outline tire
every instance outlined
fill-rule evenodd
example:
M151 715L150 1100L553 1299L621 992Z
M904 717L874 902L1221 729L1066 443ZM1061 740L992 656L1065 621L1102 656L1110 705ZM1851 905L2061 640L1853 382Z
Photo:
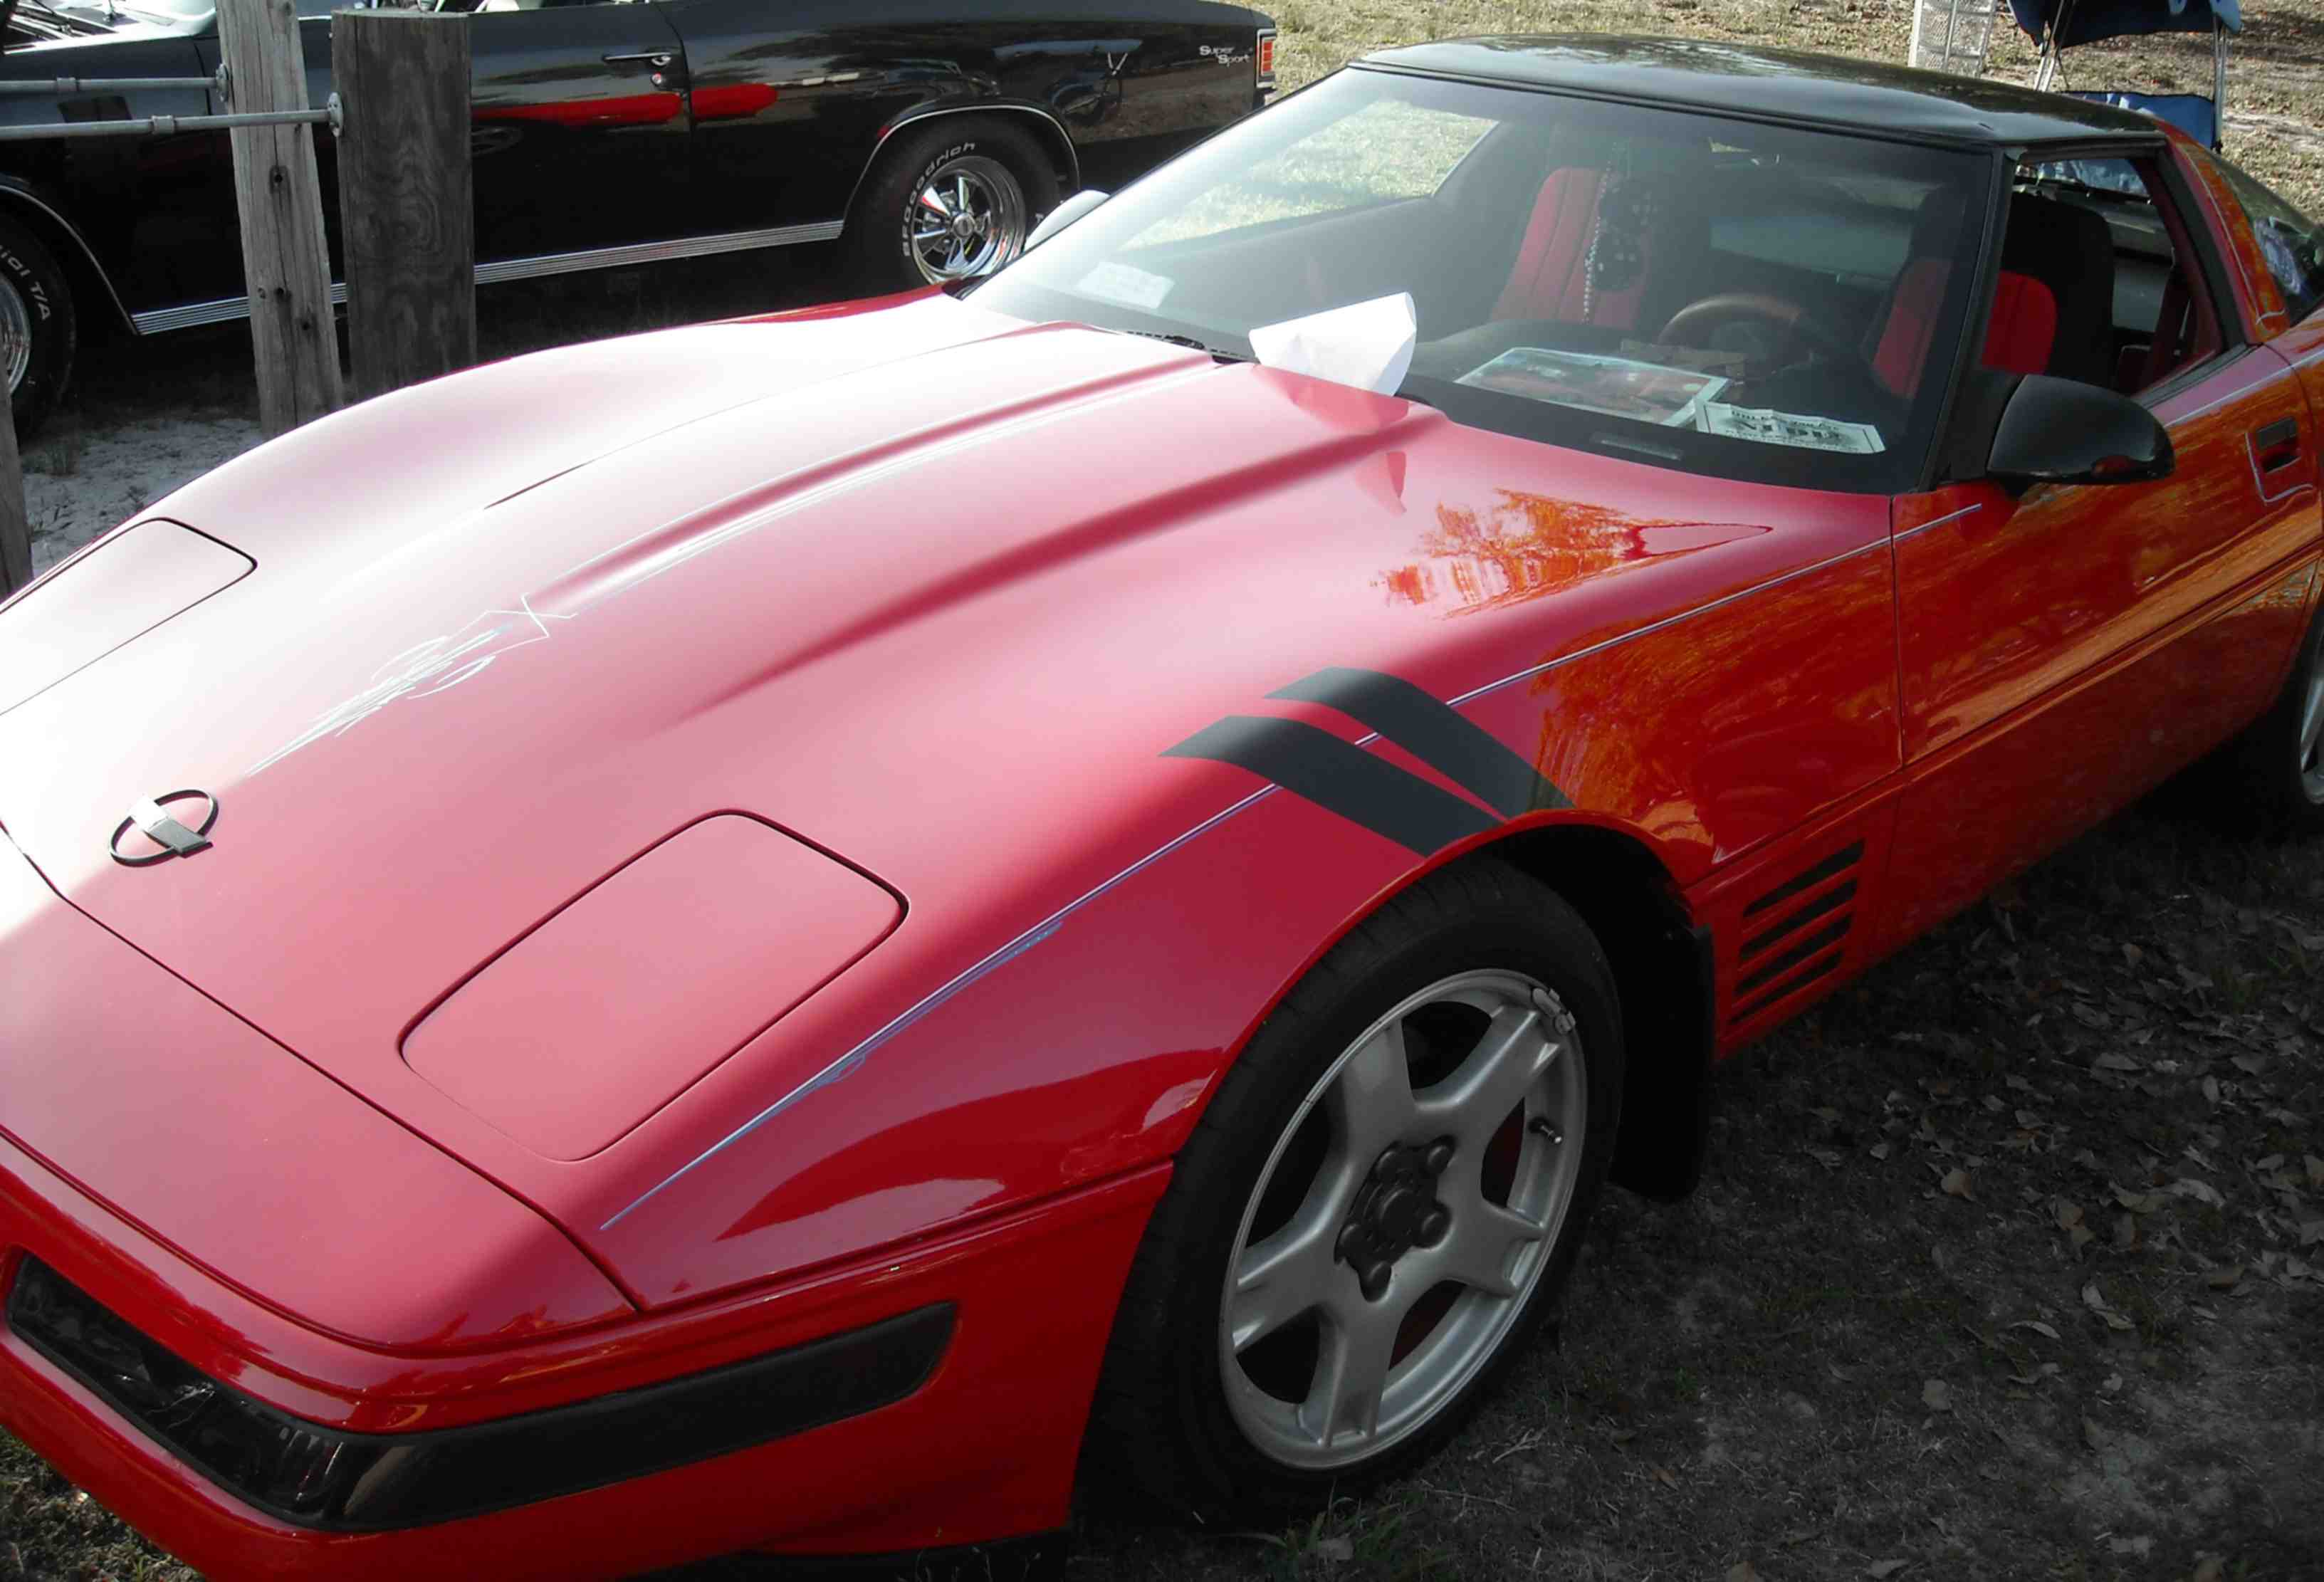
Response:
M31 437L51 415L68 384L77 352L77 317L69 281L45 244L15 220L0 216L0 367L11 380L14 423L20 440Z
M2301 645L2297 660L2276 704L2233 745L2230 759L2249 808L2265 832L2296 836L2324 834L2324 609L2319 609Z
M1019 253L1031 228L1058 201L1060 179L1045 152L1028 131L1001 117L945 115L897 135L867 178L846 223L845 247L853 269L866 284L879 290L902 290L975 278L1000 267ZM918 203L921 193L941 187L948 208L957 208L964 189L971 201L967 211L979 228L973 235L916 247L914 233L932 234L937 227L936 216Z
M1215 1522L1311 1509L1415 1465L1449 1437L1524 1350L1556 1302L1577 1253L1615 1143L1624 1062L1618 1001L1607 957L1582 919L1545 886L1485 860L1446 869L1393 899L1326 955L1269 1016L1227 1076L1184 1150L1136 1257L1109 1342L1081 1470L1084 1500ZM1440 1105L1490 1070L1480 1102L1398 1115L1376 1079L1399 1068L1412 1081L1413 1105ZM1336 1378L1382 1380L1377 1397L1359 1384L1326 1412ZM1535 1221L1531 1240L1487 1209ZM1386 1371L1360 1366L1364 1356L1393 1359ZM1479 1284L1458 1280L1458 1269L1484 1270ZM1402 1057L1381 1030L1402 1029ZM1288 1272L1253 1280L1266 1263Z

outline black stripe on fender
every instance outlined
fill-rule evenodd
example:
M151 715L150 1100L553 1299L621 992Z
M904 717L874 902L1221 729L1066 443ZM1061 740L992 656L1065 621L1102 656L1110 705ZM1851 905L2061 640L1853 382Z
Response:
M1572 806L1570 799L1525 759L1488 731L1422 689L1392 675L1333 666L1270 694L1269 697L1321 704L1351 717L1409 752L1506 816Z
M1494 827L1497 822L1477 806L1316 727L1292 720L1229 715L1161 755L1205 759L1240 767L1423 856Z

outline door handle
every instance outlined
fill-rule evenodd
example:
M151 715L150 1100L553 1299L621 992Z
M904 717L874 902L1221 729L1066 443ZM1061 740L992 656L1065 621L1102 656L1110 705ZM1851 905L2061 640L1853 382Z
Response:
M675 52L664 51L650 51L605 54L601 59L606 64L642 63L650 65L656 70L667 69L675 60Z
M2296 419L2286 418L2254 431L2250 437L2257 466L2263 474L2280 471L2297 461L2300 455L2299 432Z

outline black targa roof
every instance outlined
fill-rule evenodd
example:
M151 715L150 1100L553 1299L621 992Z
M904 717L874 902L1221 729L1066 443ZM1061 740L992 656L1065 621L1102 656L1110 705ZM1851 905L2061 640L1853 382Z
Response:
M1715 113L1829 127L1877 136L1984 147L2012 147L2079 141L2160 142L2155 122L2135 113L2005 83L1812 53L1720 41L1591 35L1472 37L1378 51L1362 58L1357 65L1704 109Z

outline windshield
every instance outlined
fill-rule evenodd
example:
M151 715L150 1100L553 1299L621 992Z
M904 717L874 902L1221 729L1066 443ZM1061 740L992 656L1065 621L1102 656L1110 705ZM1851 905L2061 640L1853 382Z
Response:
M1539 93L1352 69L1296 95L1165 166L983 284L978 302L1010 315L1185 338L1245 358L1252 328L1408 290L1416 303L1420 345L1402 391L1471 425L1720 475L1885 492L1913 487L1925 458L1964 317L1988 165L1976 155Z

